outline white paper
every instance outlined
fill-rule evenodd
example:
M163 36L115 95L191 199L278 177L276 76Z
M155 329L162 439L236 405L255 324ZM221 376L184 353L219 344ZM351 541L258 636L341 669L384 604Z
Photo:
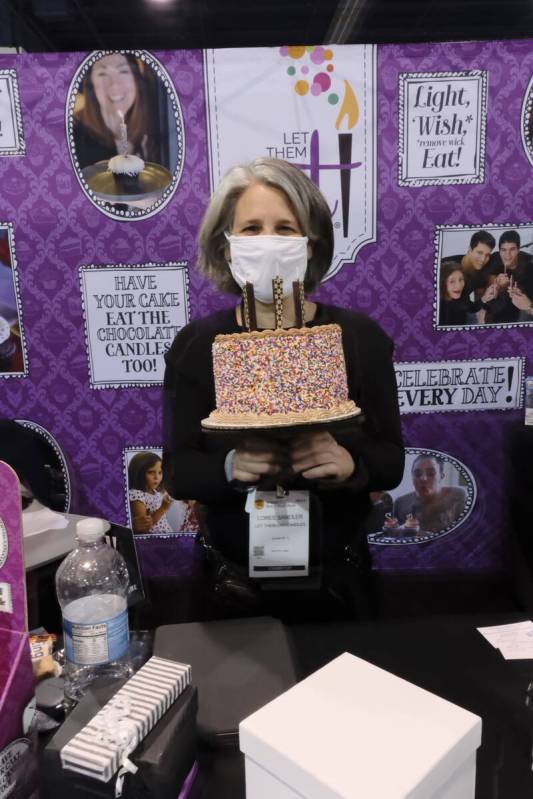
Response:
M30 506L22 514L23 537L26 537L38 534L48 530L63 529L68 526L68 519L63 515L43 506L38 502L35 499Z
M499 649L505 659L533 659L533 622L529 620L528 621L520 622L504 625L500 625L478 628L478 630L494 647Z
M309 491L291 491L279 498L275 492L255 491L249 495L246 507L250 515L249 536L249 576L258 578L307 576L309 572Z

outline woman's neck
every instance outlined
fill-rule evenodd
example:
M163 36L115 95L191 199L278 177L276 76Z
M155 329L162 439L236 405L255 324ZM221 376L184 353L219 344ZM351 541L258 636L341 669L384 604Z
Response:
M275 309L273 303L264 303L256 300L255 307L257 325L258 329L275 329ZM295 327L297 323L293 297L288 296L283 298L283 314L282 325L284 328ZM305 322L312 321L316 314L317 308L316 303L306 300L304 304L305 312ZM238 325L243 327L242 310L240 303L236 308L236 316Z

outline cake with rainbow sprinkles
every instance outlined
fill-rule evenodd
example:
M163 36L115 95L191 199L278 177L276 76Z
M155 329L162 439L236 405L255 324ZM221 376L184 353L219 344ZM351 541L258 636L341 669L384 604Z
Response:
M357 415L360 411L353 401L349 399L341 327L335 323L322 326L267 330L217 335L212 346L216 404L216 409L201 424L207 428L254 428L287 426L341 420Z

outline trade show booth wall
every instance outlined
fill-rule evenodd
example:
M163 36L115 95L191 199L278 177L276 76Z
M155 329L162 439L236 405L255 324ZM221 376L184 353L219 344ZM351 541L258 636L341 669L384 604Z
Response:
M367 313L394 339L396 374L407 456L404 480L394 491L375 492L367 532L375 569L496 573L506 568L509 552L507 444L510 431L523 423L525 386L533 354L533 44L532 40L377 46L346 45L241 49L0 55L0 416L20 422L50 443L64 472L64 510L130 525L128 465L137 452L161 453L164 353L185 323L236 302L211 287L195 270L197 232L211 192L231 165L261 156L284 158L306 172L324 193L330 205L335 234L335 261L315 297L325 302ZM107 165L121 137L146 161L138 184L111 185ZM425 517L420 474L427 471L441 497L438 515ZM106 95L104 78L114 70L123 76L124 105ZM168 518L172 530L186 530L188 506L176 501ZM419 529L404 528L408 512L422 519Z

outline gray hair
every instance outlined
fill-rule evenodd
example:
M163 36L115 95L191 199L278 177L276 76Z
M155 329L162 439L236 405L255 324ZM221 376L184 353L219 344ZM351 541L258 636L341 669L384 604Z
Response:
M228 171L213 194L200 227L198 264L200 271L222 291L240 294L241 290L231 275L227 262L227 241L224 234L232 229L235 207L240 197L250 186L259 183L278 190L284 194L298 222L303 235L307 236L312 246L312 255L309 260L304 283L306 294L316 288L329 268L333 254L333 231L330 209L323 195L311 180L298 168L282 160L267 158L259 158L248 164L234 166Z

